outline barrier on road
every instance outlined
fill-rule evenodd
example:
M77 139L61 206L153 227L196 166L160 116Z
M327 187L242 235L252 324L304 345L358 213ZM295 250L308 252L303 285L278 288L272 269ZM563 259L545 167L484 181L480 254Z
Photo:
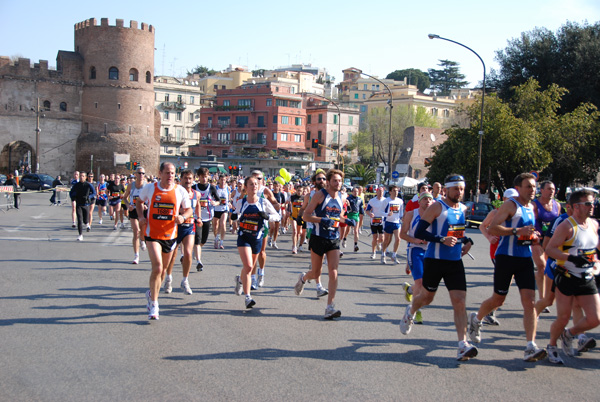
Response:
M14 208L14 190L13 186L0 186L0 210L7 210L7 211L12 208Z

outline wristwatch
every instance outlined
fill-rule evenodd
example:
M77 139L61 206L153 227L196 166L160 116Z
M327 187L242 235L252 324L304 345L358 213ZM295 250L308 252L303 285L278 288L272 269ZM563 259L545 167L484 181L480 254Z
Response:
M440 243L444 243L446 239L446 237L442 237L440 240Z
M512 229L512 234L516 236L517 236L517 229L515 228Z

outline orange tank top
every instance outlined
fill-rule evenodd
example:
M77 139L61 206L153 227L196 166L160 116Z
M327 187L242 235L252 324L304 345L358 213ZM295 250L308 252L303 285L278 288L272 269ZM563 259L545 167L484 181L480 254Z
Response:
M177 225L175 218L179 213L179 204L177 198L176 190L177 186L168 191L160 189L155 182L152 196L149 204L148 215L147 235L152 239L161 240L168 240L175 239L177 235Z

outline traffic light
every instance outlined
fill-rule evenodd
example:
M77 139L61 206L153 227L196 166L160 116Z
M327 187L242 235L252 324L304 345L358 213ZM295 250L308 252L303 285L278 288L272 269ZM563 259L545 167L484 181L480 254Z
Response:
M131 170L131 162L126 162L126 168L127 170Z
M137 168L139 164L138 162L133 162L132 166L132 170L137 170Z
M313 139L312 142L312 148L318 148L319 146L319 139Z
M230 176L233 172L233 167L230 165L228 168L228 169Z

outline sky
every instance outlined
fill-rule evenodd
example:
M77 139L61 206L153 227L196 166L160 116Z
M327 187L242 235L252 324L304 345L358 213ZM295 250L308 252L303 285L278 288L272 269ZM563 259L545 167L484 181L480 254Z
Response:
M600 0L507 0L496 2L482 0L426 1L379 0L365 1L346 0L282 2L269 0L247 1L182 1L178 2L125 0L79 1L66 0L50 4L47 0L0 0L0 55L25 57L34 62L48 59L50 66L55 66L58 50L74 51L74 24L90 18L109 18L109 24L114 25L117 18L125 20L126 27L131 19L155 26L155 75L183 76L198 64L216 70L225 70L230 64L246 66L250 69L269 69L302 63L324 68L339 82L342 78L342 69L353 67L380 78L398 69L415 68L425 70L438 67L439 60L446 59L458 62L471 86L477 85L483 77L482 64L476 56L461 46L442 40L429 40L429 32L462 43L477 52L486 64L487 72L498 67L495 57L497 51L506 48L509 40L520 37L521 33L542 27L555 31L568 21L593 23L600 20Z

